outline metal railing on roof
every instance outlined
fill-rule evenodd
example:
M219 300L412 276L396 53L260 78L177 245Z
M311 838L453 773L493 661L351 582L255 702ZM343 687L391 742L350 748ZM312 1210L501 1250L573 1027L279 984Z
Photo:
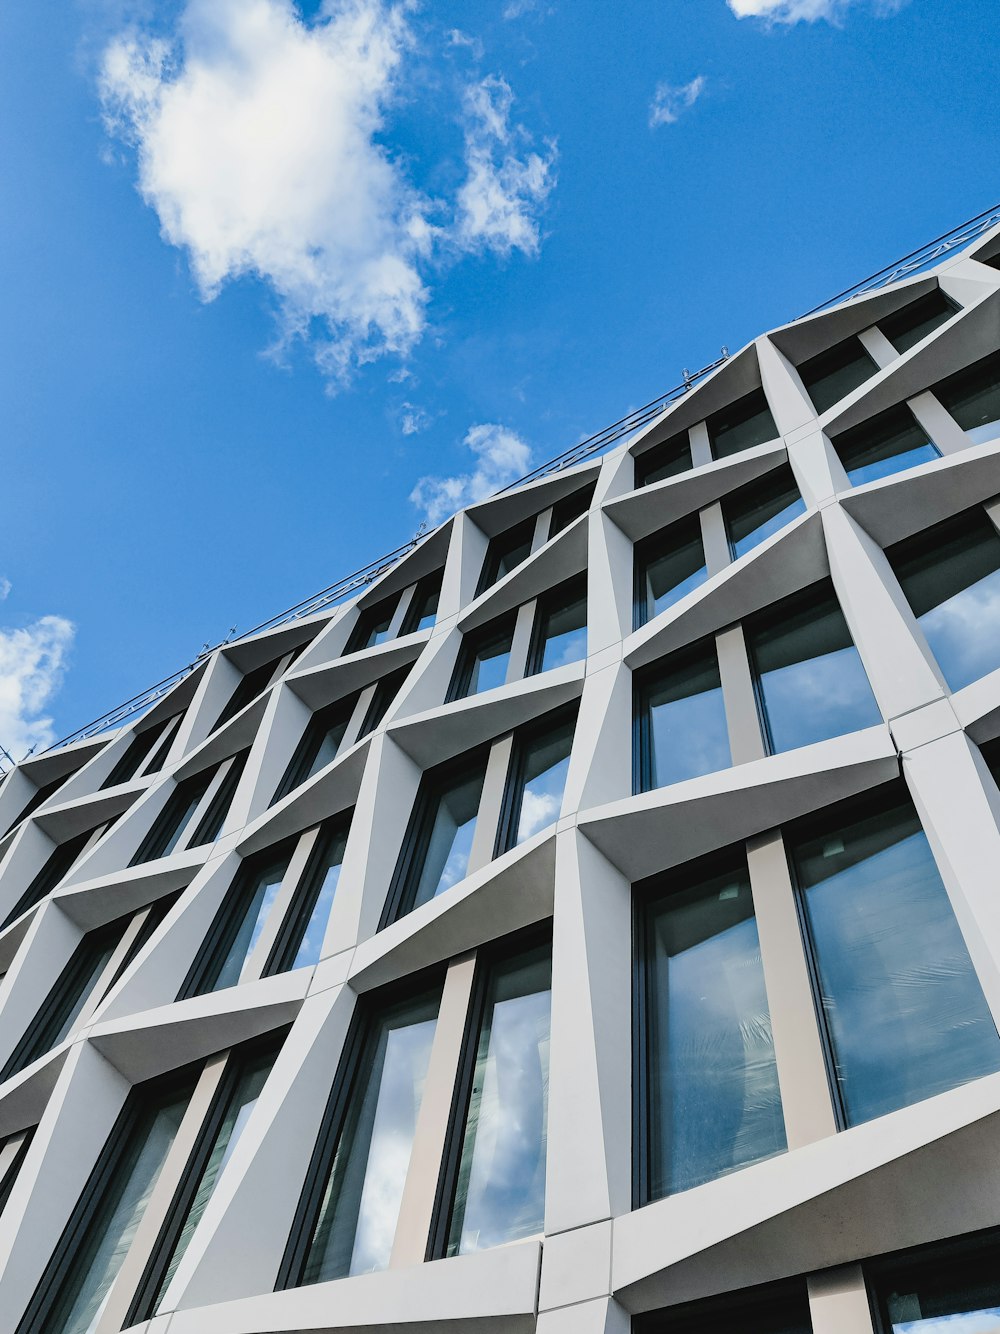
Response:
M694 372L683 371L683 381L593 435L557 455L500 490L497 495L561 471L602 454L613 445L653 421L669 406L728 359L728 350L724 347L719 358ZM961 224L804 313L801 319L911 276L939 262L947 253L966 247L1000 221L1000 203ZM239 640L322 611L369 584L412 550L426 535L421 528L413 539L324 589L241 634ZM52 750L95 735L119 725L148 708L193 671L208 656L232 641L228 638L212 646L206 645L191 663L107 713L60 739L47 749Z

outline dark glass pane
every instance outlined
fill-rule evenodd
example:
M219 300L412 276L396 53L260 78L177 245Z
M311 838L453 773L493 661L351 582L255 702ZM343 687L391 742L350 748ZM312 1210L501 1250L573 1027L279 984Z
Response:
M357 623L345 647L346 654L364 650L386 641L398 601L398 596L384 600L361 612Z
M938 288L878 322L882 333L901 355L950 318L958 309Z
M450 699L465 698L503 685L506 681L514 630L514 620L506 619L501 623L488 626L481 631L472 632L465 638L456 669L454 685L449 694Z
M544 1220L551 979L551 948L546 945L497 966L491 974L479 1036L471 1092L467 1112L447 1252L449 1256L477 1251L542 1232Z
M983 510L975 508L890 548L885 552L951 690L957 690L1000 666L1000 537Z
M60 777L38 787L28 801L21 809L17 817L8 827L4 834L30 815L52 796L67 779L69 775L63 773Z
M779 434L762 389L758 389L745 396L730 406L715 413L706 421L714 458L719 459L777 438Z
M281 946L283 957L289 960L273 972L313 965L319 961L326 930L338 883L350 824L338 822L334 827L321 833L316 849L306 869L302 885L291 908L288 938Z
M874 1286L885 1334L990 1334L1000 1328L1000 1245L995 1235L986 1239L962 1240L934 1247L912 1259L884 1262L875 1267Z
M726 498L723 503L723 512L727 527L732 555L735 560L753 549L804 512L806 508L790 468L782 467Z
M1000 431L1000 353L994 353L932 387L932 391L968 436L972 443L981 443L995 438Z
M668 660L642 683L639 695L640 727L640 786L642 790L660 787L731 766L731 756L718 662L713 644L702 648L693 656Z
M256 945L280 889L288 864L288 855L281 855L263 864L253 864L241 872L213 927L204 959L197 969L195 979L184 993L190 995L218 991L237 984L243 967Z
M674 604L705 581L707 574L700 524L697 515L645 539L636 549L636 628Z
M784 751L877 724L882 720L866 675L831 585L826 580L773 608L746 626L746 637L762 701L771 753Z
M511 800L509 823L503 843L506 847L516 846L544 828L558 820L568 771L576 720L576 712L541 730L534 729L515 745L514 780L517 786Z
M540 600L531 669L532 673L546 671L585 659L587 646L587 587L584 579L572 581L553 590Z
M234 756L225 776L189 843L188 847L196 847L215 842L218 838L225 823L249 755L249 749Z
M770 1285L763 1289L752 1289L695 1302L638 1318L632 1322L636 1334L812 1334L807 1293L803 1282L798 1280L791 1284L782 1284L777 1294Z
M497 582L523 562L531 553L536 519L530 518L493 538L490 542L482 573L477 590L477 596Z
M801 364L797 369L803 384L808 392L817 412L821 414L861 385L878 371L877 365L857 337L853 336Z
M348 727L357 699L356 695L344 700L339 700L314 713L275 792L272 805L313 777L335 759Z
M48 1311L44 1326L47 1334L91 1334L107 1301L147 1205L190 1098L189 1086L154 1101L144 1109L122 1144L111 1175L98 1200L83 1239L72 1259L71 1267Z
M410 671L410 664L384 677L378 682L374 696L357 735L359 740L368 735L380 725L397 696Z
M112 787L129 780L137 773L147 757L170 725L175 724L176 716L164 719L150 727L136 733L102 785L102 789Z
M126 950L106 988L105 995L109 992L154 934L179 898L182 891L178 890L165 895L149 907L141 927Z
M179 782L168 799L162 811L131 861L130 866L142 864L168 855L178 847L192 818L207 790L214 775L214 769L207 769L192 777Z
M409 884L407 911L429 901L465 877L472 845L485 773L485 758L444 778L431 780L414 850L414 858L407 877Z
M386 1269L391 1252L436 1025L440 996L439 992L389 1009L377 1019L361 1053L300 1281L306 1284Z
M418 582L415 590L402 627L402 634L409 634L432 627L436 619L442 582L442 571L437 571Z
M939 452L905 405L888 410L835 438L832 442L852 484L861 485L940 457Z
M685 431L658 445L637 457L634 464L635 486L637 489L669 478L693 468L688 433Z
M245 673L213 726L213 732L227 722L259 696L268 686L282 658L278 656Z
M145 776L161 772L165 764L181 721L181 715L176 715L173 719L169 720L168 725L164 730L162 737L152 757L143 770Z
M13 1141L18 1140L19 1144L14 1156L8 1163L7 1169L0 1181L0 1214L5 1208L32 1140L34 1132L34 1127L0 1141L0 1151Z
M555 503L552 510L548 535L550 539L562 531L589 509L595 488L595 483L591 482Z
M672 891L646 909L646 1030L644 1044L649 1113L647 1198L657 1198L698 1185L785 1150L786 1144L770 1020L746 861L740 861Z
M41 870L33 879L3 923L4 928L28 909L45 897L58 885L78 859L89 841L93 831L87 830L57 846Z
M866 800L865 806L793 831L788 844L804 906L839 1089L848 1124L857 1124L1000 1069L1000 1041L923 830L908 799L895 787L884 797Z

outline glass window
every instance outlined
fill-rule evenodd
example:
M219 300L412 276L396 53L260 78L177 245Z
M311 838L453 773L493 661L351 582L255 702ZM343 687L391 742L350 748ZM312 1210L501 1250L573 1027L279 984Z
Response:
M634 471L635 488L640 488L669 478L691 469L693 465L688 434L686 430L635 458Z
M699 517L694 515L659 532L637 544L635 550L635 629L639 627L674 604L706 580L707 571Z
M148 776L160 772L164 766L183 718L183 713L177 713L172 719L168 720L168 725L164 730L161 738L151 758L143 770L143 776Z
M131 861L130 866L138 865L167 856L180 846L188 827L209 787L216 770L210 768L177 783L170 797Z
M657 897L642 908L641 950L642 994L639 1037L645 1116L639 1195L641 1202L686 1190L783 1151L786 1143L768 1007L749 877L743 854L658 879Z
M370 734L381 724L397 696L410 671L410 664L380 679L358 733L359 740Z
M318 773L335 759L347 730L358 697L354 695L344 700L339 700L319 710L312 716L272 799L272 806Z
M966 433L971 443L982 443L994 439L1000 432L1000 352L992 354L933 386L932 392Z
M253 860L241 869L210 931L204 948L181 992L181 998L222 990L238 983L243 967L256 945L280 889L288 864L289 852L287 848L278 854L274 852Z
M805 511L806 507L790 468L783 466L727 497L722 504L732 556L737 559L763 542Z
M31 1127L0 1140L0 1198L0 1214L5 1208L31 1143L35 1128Z
M949 319L959 309L938 287L929 293L879 321L879 328L898 353L904 353Z
M350 818L340 817L326 824L320 833L289 911L286 922L266 970L269 974L314 965L319 961L326 930L338 883L350 826Z
M443 574L438 570L420 580L415 589L403 623L402 634L408 634L427 629L434 625L437 614Z
M587 647L587 582L585 576L560 585L541 597L538 602L532 648L529 658L529 675L558 668L585 658Z
M594 492L596 483L590 482L553 504L548 534L549 540L562 531L589 509Z
M536 520L532 517L491 539L477 590L477 597L526 560L531 553Z
M961 1239L871 1264L871 1283L884 1334L989 1334L1000 1327L1000 1242L995 1234Z
M386 599L360 612L359 618L348 640L344 653L348 654L368 649L388 640L390 628L398 601L398 595Z
M390 916L400 916L431 900L465 877L471 851L485 775L487 755L483 753L424 775L411 824L401 855L396 878L397 888L390 897L390 905L398 904L398 910Z
M293 1268L286 1286L313 1283L386 1269L389 1261L421 1102L440 1001L440 989L430 994L393 1006L375 1017L349 1066L331 1109L335 1138L321 1150L318 1175L324 1182L314 1223L309 1227L304 1257Z
M830 581L823 581L751 619L745 627L746 639L755 675L770 753L777 753L877 724L882 718Z
M56 847L3 922L0 929L4 928L45 897L59 884L79 858L90 841L94 831L86 830Z
M513 617L506 618L464 635L448 697L449 701L472 696L505 684L509 665L515 622Z
M163 720L134 734L128 745L102 785L102 789L112 787L127 781L137 774L153 748L170 727L170 734L172 740L180 715L174 715Z
M103 1163L99 1163L77 1209L76 1228L72 1222L61 1252L51 1268L57 1271L46 1275L24 1323L27 1329L44 1330L46 1334L92 1334L106 1305L190 1099L190 1082L141 1097L133 1096L122 1119L111 1135Z
M779 434L762 389L758 389L709 417L707 423L713 457L717 460L777 438Z
M641 792L728 767L732 763L718 661L714 642L706 641L687 654L672 656L640 677L636 692L637 734L637 789Z
M853 336L798 365L798 373L819 415L852 392L878 371L878 366L857 337Z
M1000 666L1000 537L984 511L976 507L889 548L885 553L951 690L957 690Z
M812 1334L807 1293L804 1282L796 1281L751 1289L672 1307L664 1311L636 1318L633 1322L634 1334Z
M939 451L919 425L908 408L901 405L879 414L868 421L836 437L832 442L851 483L856 486L882 478L940 457Z
M524 730L516 737L512 759L505 815L497 841L497 854L530 838L537 832L558 820L568 771L576 720L576 707L571 712Z
M189 847L203 846L218 840L226 820L249 756L249 748L232 757L225 775L209 805L207 810L187 845Z
M551 948L546 944L493 967L488 980L471 1083L466 1100L464 1129L447 1244L448 1256L485 1249L542 1232L544 1219L550 1024Z
M925 835L907 795L895 784L884 792L867 795L863 802L793 827L786 842L804 907L804 913L845 1122L853 1126L1000 1069L1000 1041Z
M216 730L262 694L272 682L278 670L290 664L295 655L280 655L246 672L232 694L213 726L212 731Z

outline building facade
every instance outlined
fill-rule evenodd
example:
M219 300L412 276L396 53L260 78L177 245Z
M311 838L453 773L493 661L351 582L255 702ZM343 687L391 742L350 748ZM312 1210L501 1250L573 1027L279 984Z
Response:
M732 1330L757 1334L981 1334L1000 1325L1000 229L934 268L756 338L616 450L473 505L425 538L352 601L216 649L137 721L23 761L0 788L0 1328L15 1334L274 1334L374 1331L571 1334Z

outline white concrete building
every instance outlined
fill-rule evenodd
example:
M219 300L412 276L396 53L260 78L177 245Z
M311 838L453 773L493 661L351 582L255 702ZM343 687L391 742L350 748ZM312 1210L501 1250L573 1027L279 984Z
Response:
M387 567L359 597L213 650L138 719L22 762L0 785L0 1326L12 1334L274 1334L375 1331L571 1334L711 1330L773 1334L978 1333L1000 1327L1000 228L938 265L756 338L619 447L464 510Z

